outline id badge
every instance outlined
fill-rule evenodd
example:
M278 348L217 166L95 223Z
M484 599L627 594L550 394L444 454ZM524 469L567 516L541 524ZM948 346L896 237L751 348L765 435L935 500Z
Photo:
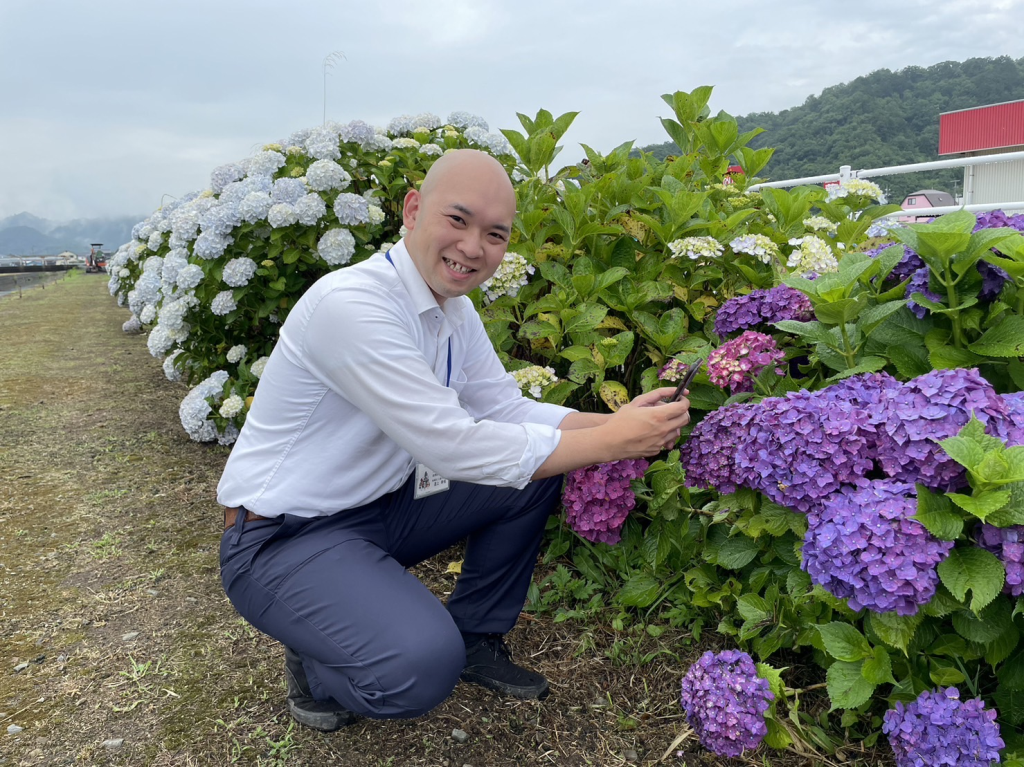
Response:
M449 480L422 464L417 464L415 475L415 482L414 499L419 499L449 490Z

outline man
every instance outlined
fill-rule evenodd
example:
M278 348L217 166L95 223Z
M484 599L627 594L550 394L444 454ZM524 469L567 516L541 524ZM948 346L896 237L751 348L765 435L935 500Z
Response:
M409 190L403 209L408 235L387 254L325 276L305 293L285 322L219 486L217 499L226 509L221 551L222 578L228 597L249 623L285 644L288 711L302 724L329 732L361 715L381 719L425 714L448 696L460 678L522 699L544 697L549 686L542 676L513 663L501 637L514 626L526 597L546 521L555 508L564 471L601 462L652 455L674 442L688 419L688 402L663 403L671 388L644 394L612 415L586 414L525 398L500 363L467 294L493 275L504 255L515 215L515 195L505 169L486 153L466 149L438 158L418 190ZM405 569L466 538L463 570L446 607Z

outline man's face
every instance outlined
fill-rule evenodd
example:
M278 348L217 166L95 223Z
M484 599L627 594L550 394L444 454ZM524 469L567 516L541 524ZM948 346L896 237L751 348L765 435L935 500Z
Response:
M413 190L406 195L405 205L406 245L414 262L440 305L448 298L465 295L492 276L501 262L505 253L515 212L515 197L507 177L502 169L471 162L450 170L424 193Z

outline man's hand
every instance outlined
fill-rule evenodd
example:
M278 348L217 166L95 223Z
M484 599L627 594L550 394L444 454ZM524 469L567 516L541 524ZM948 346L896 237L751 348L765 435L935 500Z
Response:
M603 428L615 430L615 434L623 449L630 453L623 458L649 457L674 446L680 435L681 429L689 423L689 401L684 397L675 402L665 402L675 392L674 387L664 387L639 395L612 415Z

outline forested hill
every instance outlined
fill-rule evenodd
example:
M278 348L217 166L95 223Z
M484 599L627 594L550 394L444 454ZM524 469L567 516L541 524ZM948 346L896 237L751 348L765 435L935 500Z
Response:
M777 113L763 112L737 117L742 132L761 126L767 131L753 140L751 147L775 147L775 156L760 176L778 180L837 172L842 164L862 169L934 160L938 158L939 113L1024 98L1024 59L1000 58L976 58L961 62L945 62L926 68L910 67L894 72L883 68L848 83L827 88L818 96L809 96L803 105ZM935 172L907 174L874 179L888 192L890 201L899 203L906 194L926 187L961 193L962 169ZM660 157L679 151L672 143L644 147Z

